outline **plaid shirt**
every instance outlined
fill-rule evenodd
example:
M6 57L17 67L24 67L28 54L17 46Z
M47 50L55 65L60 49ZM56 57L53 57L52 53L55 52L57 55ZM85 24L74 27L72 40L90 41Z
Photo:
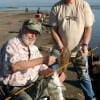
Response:
M26 69L28 70L18 71L12 74L10 74L11 68L11 64L13 64L19 61L25 60L29 60L37 58L42 57L42 56L40 52L36 46L35 45L31 45L29 48L30 48L30 53L27 47L24 46L18 37L17 37L15 38L14 38L10 40L1 48L0 55L0 80L4 82L3 83L6 85L17 86L23 86L32 82L33 82L37 80L39 71L40 71L44 70L48 68L47 66L43 64L36 66L32 68Z

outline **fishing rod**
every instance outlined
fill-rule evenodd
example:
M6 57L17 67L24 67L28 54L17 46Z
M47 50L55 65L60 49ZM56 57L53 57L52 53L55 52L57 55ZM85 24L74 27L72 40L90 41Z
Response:
M100 45L97 46L91 49L92 52L99 48L100 48Z

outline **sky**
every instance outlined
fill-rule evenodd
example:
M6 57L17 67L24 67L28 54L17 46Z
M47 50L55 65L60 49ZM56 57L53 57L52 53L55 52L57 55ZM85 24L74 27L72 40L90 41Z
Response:
M26 3L26 6L31 5L52 5L56 2L60 0L0 0L0 6L5 6L10 5L11 6L15 6L19 4L20 5L25 5ZM100 5L100 0L87 0L91 5L95 4L96 5Z
M36 5L34 4L38 5L36 4L41 5L48 5L53 4L57 1L59 0L1 0L3 1L0 0L0 5L9 5L7 4L14 5L18 4L25 5L23 4L27 2L27 5L31 4L32 5Z

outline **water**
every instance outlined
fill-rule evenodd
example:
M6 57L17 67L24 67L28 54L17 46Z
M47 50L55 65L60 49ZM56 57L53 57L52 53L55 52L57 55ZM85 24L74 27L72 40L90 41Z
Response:
M95 22L93 28L92 34L92 38L90 42L90 45L89 46L93 48L96 46L100 46L100 8L92 8L95 16ZM100 49L99 47L96 51L96 54L100 55Z
M24 6L16 7L18 6L14 7L15 6L7 7L0 7L0 11L24 11L27 7L29 11L35 11L39 8L41 8L42 11L46 11L44 10L49 11L50 11L50 10L52 6L50 5L45 6L44 4L44 6L40 5L41 6L37 5L38 6Z
M4 1L0 1L0 11L6 11L17 10L17 11L21 10L25 10L26 6L29 10L37 10L38 6L39 8L40 6L41 10L46 10L44 9L49 10L50 10L52 5L59 0L49 0L51 1L45 0L2 0Z

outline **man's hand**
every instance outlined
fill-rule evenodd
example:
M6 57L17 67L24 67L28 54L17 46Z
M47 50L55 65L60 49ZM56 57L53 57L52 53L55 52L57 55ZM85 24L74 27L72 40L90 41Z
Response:
M54 70L50 69L49 67L48 69L41 71L41 73L44 77L48 77L52 75L54 72Z
M48 64L47 65L49 66L55 63L56 61L56 57L54 56L49 56L48 60Z
M60 50L60 52L63 52L64 51L64 47L61 47Z
M48 69L41 71L41 75L45 76L43 77L48 77L53 75L54 72L55 71L49 68ZM66 78L66 76L64 72L59 72L58 70L57 74L58 73L59 80L62 82L64 82L64 81Z
M83 45L82 48L82 52L86 55L88 55L88 46L87 45Z

